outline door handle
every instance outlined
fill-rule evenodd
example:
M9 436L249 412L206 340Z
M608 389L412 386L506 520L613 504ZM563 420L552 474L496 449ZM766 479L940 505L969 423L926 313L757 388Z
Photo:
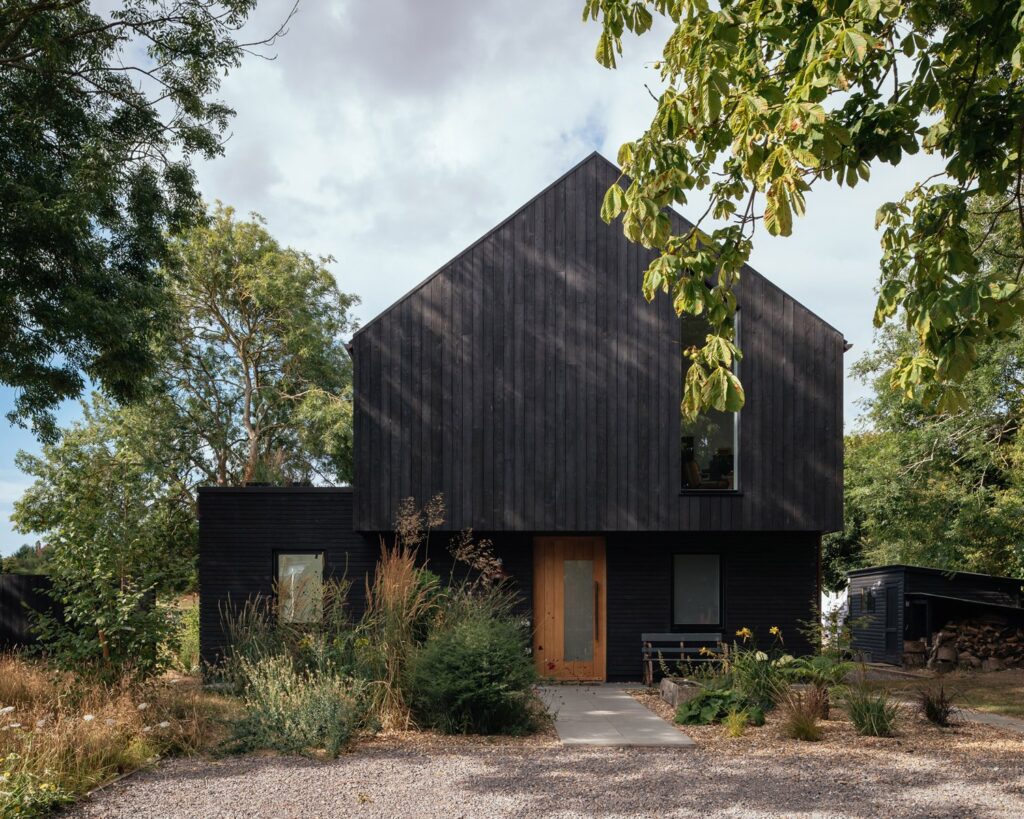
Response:
M594 583L594 637L595 641L599 641L600 637L599 633L600 615L599 617L600 607L600 592L599 581L595 580Z

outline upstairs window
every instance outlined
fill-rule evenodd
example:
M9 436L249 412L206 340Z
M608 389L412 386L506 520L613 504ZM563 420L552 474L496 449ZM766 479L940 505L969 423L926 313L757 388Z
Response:
M680 448L681 452L681 486L684 491L734 491L738 489L738 413L709 409L692 422L681 416ZM704 317L686 314L681 319L681 350L704 347L711 327ZM737 311L735 319L735 338L739 344L740 315ZM684 379L691 362L684 357Z
M289 623L319 623L323 617L323 591L324 557L322 551L312 553L282 553L277 555L277 609L279 621Z

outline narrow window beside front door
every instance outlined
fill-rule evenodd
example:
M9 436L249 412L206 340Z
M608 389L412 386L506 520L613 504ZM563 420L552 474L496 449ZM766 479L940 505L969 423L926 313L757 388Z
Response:
M586 661L593 660L594 642L595 598L593 560L564 560L564 658L565 662Z

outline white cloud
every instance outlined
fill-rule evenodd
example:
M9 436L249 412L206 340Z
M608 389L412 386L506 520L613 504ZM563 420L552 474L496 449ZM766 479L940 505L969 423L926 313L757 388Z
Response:
M469 4L449 0L427 3L412 0L351 1L302 5L272 62L250 60L224 82L223 97L238 110L226 156L199 169L204 194L265 215L278 238L309 251L337 257L333 269L342 287L361 296L360 319L369 319L596 147L613 159L621 142L643 131L654 105L643 84L656 85L657 33L629 41L619 71L605 71L592 58L598 27L580 22L581 4L490 0ZM917 157L895 169L883 165L871 182L854 189L820 188L810 196L808 215L786 241L758 236L753 265L844 332L855 345L849 362L869 345L879 246L873 223L877 205L898 195L935 163ZM286 14L289 0L262 3L250 29L266 33ZM848 400L862 391L858 385L848 384Z
M604 70L592 59L599 28L579 20L583 1L509 0L305 0L271 61L250 58L225 80L220 97L237 110L226 155L197 169L204 196L264 214L278 239L307 251L337 257L332 267L342 288L363 298L358 317L368 320L595 148L614 160L620 142L643 132L654 106L643 84L657 85L657 74L650 67L662 41L656 32L628 42L619 71ZM838 328L856 345L848 364L869 345L879 245L873 226L875 209L935 167L923 157L893 169L883 165L871 182L852 190L822 187L809 198L809 213L787 241L758 236L752 265ZM273 31L286 15L292 0L262 0L248 28L254 39ZM848 382L847 422L853 419L851 400L862 388ZM23 541L12 535L0 538L0 550Z

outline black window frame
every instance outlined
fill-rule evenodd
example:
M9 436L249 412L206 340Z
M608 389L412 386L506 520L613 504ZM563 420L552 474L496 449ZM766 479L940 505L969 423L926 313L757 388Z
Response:
M724 632L726 620L725 565L721 551L711 549L698 551L686 550L677 550L672 552L669 557L670 593L669 601L671 626L674 630L694 632ZM718 558L719 587L719 622L714 624L702 623L681 623L676 621L675 602L676 577L675 570L675 556L714 556Z
M321 555L322 561L321 583L325 583L328 577L327 562L327 553L325 549L291 548L272 550L272 568L273 584L272 595L274 616L278 617L279 605L279 595L278 590L279 578L279 557L286 555ZM288 621L291 626L311 626L318 625L317 621L302 622ZM321 612L321 624L323 619L323 612Z
M742 410L734 412L733 447L734 451L733 458L733 487L729 489L720 488L696 489L682 485L682 449L681 445L677 448L680 461L677 477L680 481L679 496L726 496L737 497L743 495L743 487L741 483L742 474L740 468L740 463L742 432ZM739 347L742 342L742 312L738 306L735 311L735 342ZM684 384L688 365L687 360L680 355L680 384ZM732 370L735 376L740 377L741 362L734 358ZM680 438L682 433L683 416L680 416ZM684 319L680 316L680 322Z

